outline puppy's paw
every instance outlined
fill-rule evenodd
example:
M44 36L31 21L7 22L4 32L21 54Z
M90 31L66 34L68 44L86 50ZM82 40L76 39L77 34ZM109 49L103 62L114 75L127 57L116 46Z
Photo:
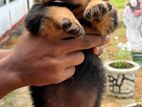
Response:
M100 21L93 20L92 23L95 28L99 31L101 35L107 35L113 32L116 27L118 23L117 14L117 13L114 9L110 12Z
M85 35L85 32L82 26L79 24L75 22L74 22L67 18L63 18L61 22L61 26L64 31L71 34L75 36L78 36Z
M112 5L107 2L101 1L103 2L97 3L95 3L92 5L93 4L89 5L88 6L85 11L84 14L84 18L91 21L91 20L96 19L97 20L101 20L106 14L112 10Z

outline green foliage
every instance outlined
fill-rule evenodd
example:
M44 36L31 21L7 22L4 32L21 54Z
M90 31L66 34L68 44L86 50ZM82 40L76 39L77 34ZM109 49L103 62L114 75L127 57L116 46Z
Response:
M126 50L128 49L122 50L121 49L117 51L119 52L116 53L115 59L120 60L129 59L127 58L131 55L130 51Z
M124 60L128 60L130 58L131 54L131 53L128 49L128 44L126 43L121 43L120 41L120 37L116 36L112 39L114 39L113 42L114 40L113 47L115 48L115 52L111 53L108 52L109 56L110 55L114 57L111 59L116 60L118 60L118 62L113 63L112 66L116 68L130 68L131 66L131 65L125 62L124 61Z
M113 67L118 68L129 68L130 66L130 65L122 60L127 59L127 56L128 58L131 54L130 51L126 50L118 50L118 51L115 56L115 59L120 61L113 63Z
M117 61L119 62L115 62L109 65L112 67L122 69L128 69L133 67L133 65L129 63L122 61Z
M125 0L110 0L110 1L114 7L116 7L118 9L123 9L124 8L126 3L125 4Z
M118 36L113 37L114 41L113 39L114 43L115 44L113 44L116 50L115 55L114 53L115 59L116 60L120 60L121 61L125 59L128 59L131 54L131 53L128 49L128 44L127 43L123 43L120 41L120 37Z

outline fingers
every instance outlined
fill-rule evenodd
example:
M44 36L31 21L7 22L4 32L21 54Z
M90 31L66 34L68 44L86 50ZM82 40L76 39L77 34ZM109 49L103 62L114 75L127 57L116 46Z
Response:
M71 75L72 77L75 72L75 66L76 66L82 63L84 59L84 54L81 52L73 52L67 55L63 58L62 59L63 65L62 63L63 67L62 65L63 68L61 68L65 70L61 70L61 72L59 74L58 78L59 78L57 82L55 83L59 83L71 77Z
M66 67L64 74L63 72L64 79L67 79L71 77L71 75L72 77L75 72L75 67L68 67L67 69Z
M79 38L68 40L64 40L62 44L63 46L63 50L68 53L69 52L71 52L81 50L88 49L98 46L104 45L106 41L105 38L106 37L98 36L91 35L87 36L84 37L80 38Z
M73 52L71 53L67 55L66 54L66 58L65 56L63 60L64 60L64 65L67 67L72 66L76 66L81 64L84 60L84 54L81 52Z
M55 84L60 83L68 79L73 76L73 75L75 72L75 67L68 67L70 68L66 68L64 72L62 72L62 76L61 74L58 80L58 81L55 82Z
M103 47L101 46L99 47L97 47L93 48L93 50L94 54L98 56L102 54L103 52Z
M110 36L108 34L106 37L105 35L104 42L105 40L104 44L107 44L110 40Z
M103 53L103 46L97 46L99 47L94 47L93 50L94 54L99 56L100 55ZM111 37L107 36L105 38L105 44L109 42L110 38Z

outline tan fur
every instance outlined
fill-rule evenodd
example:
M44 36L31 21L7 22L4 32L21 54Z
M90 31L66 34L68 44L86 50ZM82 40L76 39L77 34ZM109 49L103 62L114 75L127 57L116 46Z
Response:
M49 17L49 19L45 19L43 23L42 24L40 31L41 31L41 35L45 35L45 37L48 33L50 36L49 38L54 39L52 38L57 38L59 35L62 36L66 35L62 28L63 20L67 18L70 19L71 23L72 21L72 26L73 28L77 26L74 25L78 24L83 29L82 25L78 22L80 21L78 21L70 10L64 7L61 7L53 6L49 8L48 8L45 15L47 17Z
M104 16L99 20L99 21L95 19L90 20L93 24L92 25L97 29L98 33L99 33L103 36L108 34L108 30L110 29L114 29L112 28L113 24L112 26L113 22L112 24L113 21L111 11L110 13L108 9L107 11L109 12ZM90 0L90 1L87 6L86 9L86 10L90 10L96 6L100 4L103 4L107 10L107 7L106 2L110 1L108 0ZM102 12L98 10L98 14L99 13L101 16L101 13L100 14L99 11L100 12ZM109 33L110 33L113 31L111 30ZM100 8L95 8L98 9Z
M108 30L111 29L113 29L111 30L109 32L110 34L112 31L114 29L111 27L114 27L109 25L112 24L110 25L114 24L111 22L113 22L113 18L111 18L111 13L109 13L100 21L93 20L92 23L94 23L94 25L98 32L99 33L103 36L106 36L108 33Z
M72 29L74 29L77 24L79 28L83 30L82 31L80 34L83 34L84 30L82 26L77 19L84 16L82 15L86 13L85 12L89 11L93 12L93 8L95 8L96 9L99 16L101 16L101 10L99 10L98 5L102 4L106 9L107 13L102 17L101 18L100 20L96 20L95 17L95 16L88 20L92 23L92 24L94 28L96 34L105 35L106 35L112 31L113 29L113 23L112 25L113 20L111 15L111 11L110 13L106 4L109 0L68 0L71 2L76 4L80 4L81 5L80 7L76 9L71 12L70 10L65 7L52 6L47 9L44 14L44 15L49 18L43 20L42 25L40 28L40 34L43 35L50 35L49 38L57 38L59 36L63 36L70 32L63 30L62 27L65 18L70 20L72 24ZM54 0L38 0L36 0L41 2L39 3L45 4L49 2Z

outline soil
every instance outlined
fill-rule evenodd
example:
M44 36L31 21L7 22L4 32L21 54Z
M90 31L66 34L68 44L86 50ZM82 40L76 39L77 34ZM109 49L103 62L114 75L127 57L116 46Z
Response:
M114 68L125 69L129 69L135 66L129 63L123 62L115 62L117 63L113 63L109 65Z

